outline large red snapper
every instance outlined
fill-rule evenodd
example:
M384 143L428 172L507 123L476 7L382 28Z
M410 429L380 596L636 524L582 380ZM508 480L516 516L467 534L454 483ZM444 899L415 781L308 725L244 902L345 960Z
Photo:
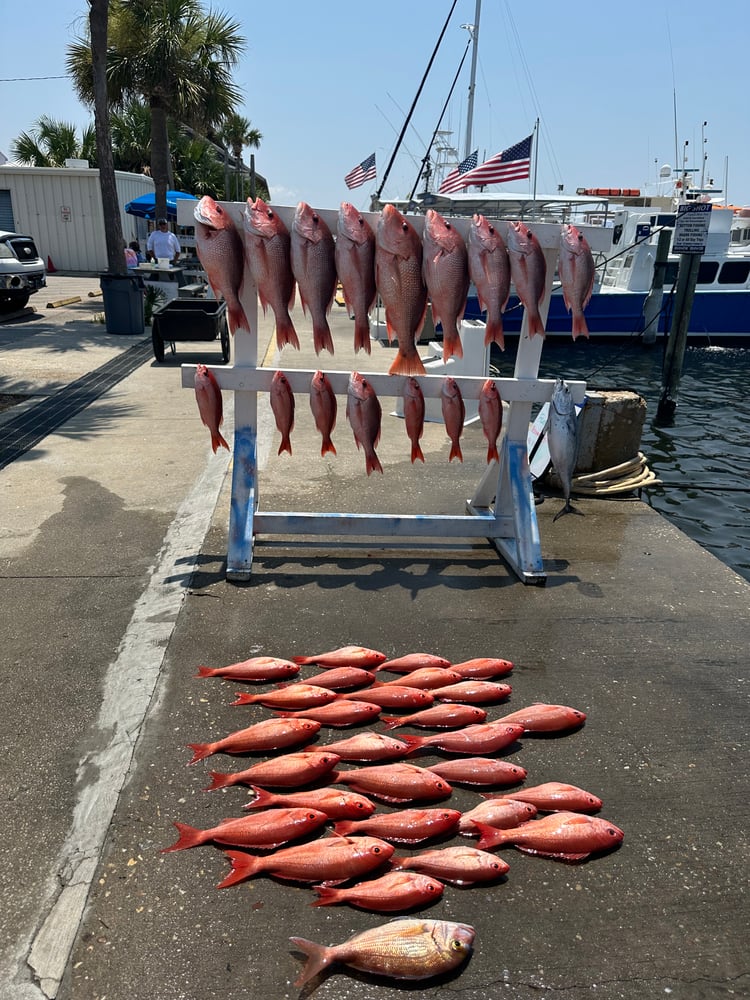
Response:
M423 434L425 414L425 404L423 392L416 378L410 376L405 380L403 392L403 407L405 424L408 437L411 443L411 463L418 459L424 462L424 456L419 441Z
M242 239L232 219L225 209L209 196L205 195L200 200L194 210L196 242L196 251L215 296L224 298L227 304L229 327L232 333L239 329L250 330L249 323L239 298L244 272L244 251Z
M281 435L281 442L277 454L287 451L292 454L290 435L294 425L295 400L289 381L283 372L277 370L273 376L270 394L270 403L277 427Z
M224 438L219 429L223 421L223 404L221 390L212 372L203 363L196 366L194 381L195 394L202 422L210 430L212 451L215 453L220 446L230 450L227 442Z
M534 703L525 708L516 711L502 717L501 721L523 723L526 732L549 732L564 731L580 727L586 720L586 714L580 710L567 706L542 703Z
M307 956L306 964L295 983L296 988L302 986L332 964L339 963L362 972L404 980L421 980L444 974L462 964L471 954L475 931L470 925L420 918L402 918L356 934L340 945L328 947L294 936L289 940Z
M499 455L497 447L497 442L502 426L502 402L495 383L492 379L487 379L481 388L478 406L478 411L483 432L488 442L487 461L488 465L492 460L499 462Z
M483 704L504 700L511 695L512 691L511 685L480 679L468 679L449 684L431 691L435 699L452 703Z
M176 843L163 849L161 853L183 850L211 842L234 846L264 849L273 849L290 840L299 838L323 825L329 818L325 812L314 809L289 807L267 810L261 814L226 819L214 828L198 829L183 823L174 822L180 836Z
M343 289L345 303L350 316L354 319L354 347L356 352L362 349L371 354L369 326L369 314L377 295L375 280L375 236L368 222L351 203L342 202L338 213L335 252L336 269Z
M469 274L476 287L481 308L487 312L485 336L485 346L494 343L504 350L504 338L502 322L502 314L509 298L511 281L509 256L505 243L496 226L480 214L475 214L469 230L467 245Z
M461 675L447 667L426 666L418 668L405 676L401 676L389 681L376 681L374 686L407 686L416 688L431 689L455 683L461 680Z
M423 240L423 276L431 302L434 321L443 325L443 359L446 360L452 356L462 357L463 353L458 327L463 317L469 288L469 277L466 246L463 237L450 221L433 209L428 209L426 213Z
M306 679L306 683L315 685L333 690L348 689L367 686L373 682L375 678L374 672L351 666L346 666L335 668L328 668Z
M332 432L335 426L337 415L337 400L330 381L324 372L317 370L312 377L309 397L310 405L316 427L322 436L321 457L329 453L336 454L336 449L331 438Z
M587 306L592 294L595 275L595 264L589 244L584 235L572 224L562 226L558 267L562 288L565 307L572 312L572 334L574 341L580 333L588 338L589 333L583 311Z
M623 831L607 820L574 812L561 811L553 813L540 819L533 819L516 827L502 830L474 822L481 835L477 846L480 850L511 845L524 852L564 861L575 862L584 860L592 854L619 846L624 837Z
M350 375L347 394L346 416L351 426L357 447L364 450L366 462L366 470L368 477L374 470L383 473L383 469L375 450L380 437L382 412L381 406L372 384L363 376L355 371Z
M327 316L334 298L336 283L335 247L333 237L328 226L322 217L305 202L299 202L295 212L291 235L291 260L292 272L297 282L303 308L310 316L313 327L313 340L316 353L324 349L333 354L334 348Z
M441 405L446 431L451 442L451 447L449 455L449 462L456 456L460 461L464 461L460 445L460 438L463 430L465 415L465 407L460 389L455 379L447 375L443 380L441 391Z
M546 280L546 260L538 240L524 222L509 222L507 233L507 247L509 255L512 280L516 291L526 310L528 321L529 337L538 334L544 336L545 328L538 308L544 295Z
M293 304L295 283L291 268L289 230L277 213L259 197L254 201L248 197L243 216L244 238L248 271L255 282L262 307L265 313L269 304L274 314L276 330L276 342L280 349L288 343L299 350L300 344L289 311Z
M376 243L376 285L384 306L389 340L396 336L399 344L397 355L389 370L389 374L417 375L426 373L416 347L416 340L423 327L427 304L427 290L422 277L422 243L414 227L393 205L385 205L377 226Z
M310 905L315 907L333 905L341 903L374 912L391 913L402 913L406 911L427 906L441 898L444 888L442 883L428 876L406 871L393 871L373 880L362 882L350 887L338 888L313 887L319 898Z
M432 704L433 698L430 692L421 688L413 688L406 685L396 684L383 684L366 689L340 695L341 700L353 699L375 704L383 708L409 708L426 707Z

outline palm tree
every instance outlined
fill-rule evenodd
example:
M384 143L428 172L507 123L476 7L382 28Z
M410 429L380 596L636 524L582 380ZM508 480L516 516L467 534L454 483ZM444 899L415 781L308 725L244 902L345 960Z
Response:
M131 98L140 97L147 103L151 114L151 170L155 185L156 214L166 216L166 192L170 184L171 170L168 124L169 117L202 133L223 121L239 104L242 95L231 79L231 68L237 64L245 43L237 24L221 12L205 11L199 0L110 0L107 78L109 98L115 107L120 107ZM67 47L67 67L77 94L82 101L90 103L92 99L91 50L87 39L78 39Z
M253 127L248 119L237 113L232 113L227 116L222 124L219 135L223 141L232 151L235 163L235 200L241 200L242 194L241 186L242 154L243 147L258 148L263 137L259 130Z
M23 132L11 143L11 154L16 161L33 166L44 167L63 167L66 159L88 159L92 165L96 167L95 129L93 125L87 127L78 139L75 125L57 120L43 114L31 127L28 132Z
M131 99L119 110L112 112L110 118L111 137L116 169L139 173L150 173L151 114L148 107L141 99Z

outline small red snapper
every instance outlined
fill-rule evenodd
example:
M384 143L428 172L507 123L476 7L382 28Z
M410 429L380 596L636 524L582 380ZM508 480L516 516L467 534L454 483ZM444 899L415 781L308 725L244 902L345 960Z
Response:
M497 228L481 214L475 214L473 218L467 242L469 275L476 287L481 308L487 312L485 339L485 346L494 343L504 350L504 338L502 322L502 314L509 298L511 277L509 256L505 243Z
M567 706L542 703L533 703L527 707L516 711L502 717L501 721L523 723L526 732L548 732L563 731L580 727L586 720L586 714L580 710Z
M524 852L569 862L583 861L592 854L619 846L624 837L623 831L607 820L574 812L562 811L552 813L540 819L533 819L516 827L502 830L479 823L475 824L480 833L479 850L511 845Z
M323 371L317 369L311 380L309 400L316 427L322 436L321 457L329 453L336 454L336 449L331 438L332 432L335 426L337 415L337 400L329 379Z
M475 823L481 823L498 828L508 828L517 827L522 823L532 819L537 815L536 807L529 803L514 800L506 796L501 796L487 799L469 811L463 813L459 823L459 830L463 835L475 836L480 833Z
M424 456L419 441L423 434L425 414L425 404L423 392L416 378L410 376L405 380L403 392L403 407L405 424L408 437L411 443L411 463L418 459L424 462Z
M583 312L591 297L595 275L595 264L589 244L584 235L572 223L562 226L558 267L560 276L565 307L572 312L572 334L574 341L580 333L588 338L589 332Z
M408 744L412 753L425 749L436 749L451 753L463 753L468 755L495 753L505 749L517 740L523 733L523 727L515 724L501 725L494 723L477 723L453 732L443 733L427 736L403 736L403 741Z
M427 304L427 290L422 277L422 242L412 224L392 205L385 205L378 223L376 237L376 284L384 306L389 340L398 339L398 354L389 369L389 374L419 375L426 372L418 353L415 342L423 327Z
M446 431L451 441L451 447L449 455L449 462L456 456L460 461L464 461L460 445L460 438L463 430L465 415L465 407L460 389L455 379L447 375L443 380L441 391L441 405Z
M495 383L492 379L487 379L481 388L478 406L478 411L483 432L488 442L487 461L488 465L492 460L499 462L499 455L497 447L497 442L502 426L502 402Z
M484 722L487 714L484 710L473 705L447 704L434 705L424 710L408 715L395 717L381 716L381 720L389 730L405 725L426 728L456 728Z
M432 690L433 697L439 700L454 703L481 704L494 702L506 699L511 695L512 689L510 685L482 679L468 679L459 681Z
M270 403L277 427L281 435L281 442L277 454L287 451L292 454L290 435L294 425L295 400L290 384L285 374L280 371L276 371L273 377L270 393Z
M248 270L256 285L261 304L265 313L269 304L274 314L276 327L276 341L279 349L289 344L298 349L300 345L289 311L294 302L295 283L291 267L289 230L277 213L259 197L254 201L248 197L243 216L244 237Z
M289 710L308 708L329 704L337 700L337 693L333 690L304 682L295 682L272 691L256 693L241 692L232 704L236 705L257 704L276 709Z
M202 423L209 428L211 436L211 444L214 454L220 446L230 450L227 442L224 438L219 429L223 421L223 404L221 390L214 375L204 364L197 364L194 381L196 398Z
M396 760L404 756L409 751L407 745L402 741L383 734L369 731L329 744L321 745L321 749L335 753L343 760L356 762Z
M374 672L351 666L345 666L336 668L328 668L306 679L307 683L335 690L367 686L373 682L375 678Z
M350 665L364 668L380 666L386 659L386 655L379 651L365 647L353 645L347 645L339 648L307 656L295 656L291 658L293 662L301 665L316 664L323 666L343 666Z
M423 667L440 667L447 668L451 667L451 662L444 657L433 654L421 652L412 652L399 657L382 662L377 669L403 673L407 673Z
M602 807L602 800L597 796L575 785L557 782L547 782L536 786L531 786L507 796L525 802L531 803L541 810L548 811L568 810L578 812L596 812Z
M197 676L202 677L214 676L232 680L247 682L270 682L289 678L298 675L301 667L288 660L266 656L258 656L233 664L223 667L213 668L201 665Z
M245 810L291 807L320 810L331 820L364 818L372 814L377 806L366 797L353 792L340 790L328 787L280 793L272 792L259 786L249 785L255 797L241 808Z
M449 760L436 765L430 765L429 769L452 783L465 784L475 786L508 786L520 783L526 778L527 773L525 769L516 764L492 758L478 757Z
M389 681L376 681L374 687L402 685L417 688L430 689L444 686L461 681L461 675L447 667L425 666L411 671L405 676L401 676Z
M217 741L205 743L191 743L186 745L195 752L189 764L193 764L205 758L218 753L237 754L279 749L303 743L313 738L321 728L320 723L305 719L267 719L231 734Z
M444 888L442 883L428 876L406 871L397 871L387 873L379 878L360 883L351 887L337 888L313 887L319 898L310 905L315 907L333 905L341 903L374 912L389 913L398 913L427 906L441 898Z
M328 779L330 784L342 783L351 786L354 790L387 802L432 801L449 797L452 790L448 782L424 768L398 761L394 763L379 765L371 765L356 769L334 772Z
M366 689L340 695L341 700L359 700L372 703L384 708L408 708L425 707L431 705L433 701L432 695L429 691L404 685L396 685L385 684Z
M463 357L463 352L458 327L465 309L469 286L469 277L466 246L463 238L453 224L434 209L428 209L426 213L423 240L423 277L431 302L434 321L441 324L443 329L443 359L446 360L452 356Z
M183 850L211 842L234 846L264 849L273 849L289 841L303 836L322 826L329 818L326 813L315 809L289 807L268 810L261 814L225 819L215 827L201 830L179 822L174 823L180 837L175 844L163 849L161 853Z
M512 662L501 658L479 657L453 664L452 668L458 672L465 678L482 678L501 677L506 676L512 672L514 666Z
M298 787L328 775L339 762L338 756L332 753L315 750L310 750L297 753L290 753L259 762L242 771L229 773L210 771L211 785L205 790L212 790L240 784L279 787Z
M461 814L459 810L442 808L414 808L382 813L376 813L363 819L341 821L334 824L334 831L344 835L364 833L380 837L390 842L413 844L444 834L457 828Z
M538 240L524 222L509 222L507 233L507 245L509 256L512 280L518 295L526 310L528 321L529 337L538 334L544 336L545 331L544 324L539 311L539 306L543 297L546 283L546 260Z
M232 219L225 209L209 196L205 195L200 200L194 210L196 242L196 251L215 296L224 298L227 304L229 326L232 333L239 329L249 330L249 323L239 298L244 272L244 249L242 239Z
M331 703L316 707L293 711L283 711L275 713L281 717L310 718L326 726L341 727L362 724L372 721L380 714L380 706L370 702L344 699L336 697Z
M342 202L338 213L335 252L336 269L343 288L345 303L350 316L354 319L354 347L356 352L362 349L371 354L369 326L369 313L375 301L377 293L375 281L375 236L369 224L351 203Z
M364 450L366 462L366 470L368 477L374 470L383 473L383 469L375 450L380 438L382 409L374 389L369 381L357 371L350 374L347 396L346 416L351 426L357 447Z
M452 884L461 886L493 881L505 875L509 870L510 866L500 858L481 849L467 846L455 846L446 848L424 851L410 857L391 856L391 864L394 869L406 869L423 873Z
M333 354L334 348L327 316L334 298L336 283L335 247L333 237L328 226L321 216L305 202L299 202L296 209L291 234L291 260L292 272L297 282L303 308L312 320L314 348L318 354L324 349Z

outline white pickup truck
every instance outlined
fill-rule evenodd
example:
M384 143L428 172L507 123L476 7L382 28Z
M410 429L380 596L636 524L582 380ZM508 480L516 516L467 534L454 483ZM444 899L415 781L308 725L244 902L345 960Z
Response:
M31 294L46 286L46 271L44 263L39 254L33 239L28 236L0 230L0 312L8 312L24 308L27 304Z

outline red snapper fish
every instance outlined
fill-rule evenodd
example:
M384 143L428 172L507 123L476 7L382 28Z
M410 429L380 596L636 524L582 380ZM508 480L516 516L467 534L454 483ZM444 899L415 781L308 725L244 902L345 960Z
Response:
M449 797L452 791L451 787L445 780L423 768L407 763L397 762L383 765L372 765L357 769L335 772L329 778L329 783L334 784L343 783L351 786L354 790L386 802L426 801L443 799Z
M431 689L440 687L461 681L461 675L449 668L428 666L419 668L408 673L406 677L399 677L393 680L382 682L376 681L374 687L407 685L414 688Z
M276 371L273 376L270 394L270 403L277 427L281 435L281 441L278 451L279 455L285 451L292 455L290 435L294 425L295 400L290 384L285 374L280 371Z
M369 313L373 306L377 295L375 280L375 236L369 224L351 203L342 202L338 213L335 252L336 269L343 289L345 303L350 317L354 319L354 347L356 352L362 349L371 354L369 323Z
M335 667L340 666L377 667L386 660L385 654L376 650L354 645L347 645L340 648L313 655L292 657L293 662L301 665L314 664Z
M313 887L319 898L310 905L314 907L343 904L373 912L388 913L402 913L409 910L425 907L440 899L444 890L443 884L437 880L424 875L405 871L393 871L373 880L359 883L351 887L337 888Z
M510 222L507 231L507 240L512 280L516 291L525 308L528 319L529 337L538 334L544 336L545 328L539 310L546 286L546 260L538 240L524 222Z
M377 669L401 673L408 673L424 667L433 667L452 668L451 662L445 658L437 655L421 652L413 652L394 659L387 660L380 664Z
M480 391L478 410L483 433L488 442L487 462L488 464L493 460L499 463L499 455L497 447L497 442L502 426L502 402L495 383L492 379L486 379Z
M502 316L509 297L511 280L509 256L505 242L495 225L480 214L474 214L470 228L467 243L469 275L477 290L480 307L487 312L485 336L484 345L495 343L504 350L504 340Z
M192 764L217 753L240 754L285 748L303 743L313 738L321 728L321 724L307 719L284 720L280 719L267 719L231 734L217 741L204 743L191 743L186 745L194 751L194 758L187 763Z
M367 723L373 721L380 713L380 706L367 701L345 700L337 697L333 702L318 707L308 708L296 711L284 711L275 713L281 717L288 717L309 718L319 722L325 726L341 727Z
M599 810L603 804L600 798L585 790L574 785L557 782L548 782L535 786L531 786L508 795L507 797L530 803L544 811L551 811L568 810L578 812L594 812Z
M440 808L414 808L379 814L375 814L363 819L337 822L334 826L334 832L346 835L363 833L380 837L389 842L413 844L451 832L457 828L461 814L459 810Z
M332 441L331 435L336 423L337 411L337 402L335 394L327 375L318 369L311 380L309 400L316 428L322 435L321 457L329 453L336 454L336 449Z
M470 957L475 936L475 929L465 924L419 918L402 918L356 934L340 945L327 947L298 937L289 938L292 944L306 956L306 963L294 986L301 987L331 965L337 963L362 972L403 980L420 980L442 975L458 967Z
M582 726L586 720L586 713L574 708L567 706L542 703L535 703L504 716L498 721L519 723L523 724L526 732L549 732L564 731Z
M261 704L266 707L287 710L307 708L329 704L337 699L337 693L329 689L302 682L297 682L282 687L274 691L253 694L244 692L240 693L231 705Z
M337 885L350 879L359 877L381 866L392 857L394 846L376 838L363 836L351 838L335 835L308 843L282 848L267 856L260 856L240 851L224 851L232 866L232 871L216 888L224 888L260 874L266 873L286 881L319 883L323 885Z
M344 694L340 696L342 700L354 699L372 703L383 708L411 708L431 705L433 701L431 693L426 690L402 685L383 684L379 686Z
M249 785L255 797L241 808L245 810L285 808L298 808L320 810L330 819L336 820L364 818L372 814L376 808L375 804L365 796L352 792L335 789L329 787L281 793L272 792L259 786Z
M240 784L279 787L297 787L311 782L329 774L340 760L336 754L315 750L292 753L259 762L240 772L225 773L213 771L209 772L212 782L206 790L228 787Z
M348 384L346 416L351 426L357 447L364 450L366 462L366 471L368 476L375 470L383 474L383 469L375 450L380 438L382 412L380 403L372 385L364 376L355 371L351 373Z
M514 800L506 796L488 798L471 810L463 813L459 823L459 833L470 836L477 836L480 832L476 824L480 823L497 828L508 828L517 827L522 823L534 818L537 814L537 809L532 804Z
M506 676L513 671L513 662L504 659L487 657L479 657L453 664L452 668L459 673L466 679L474 678L479 679L486 679Z
M300 294L301 302L305 313L309 314L312 322L314 347L317 354L324 350L335 353L327 316L334 298L336 283L335 249L333 237L328 226L319 214L306 203L301 201L296 208L291 235L291 266Z
M212 372L203 363L196 366L194 381L196 399L202 423L209 428L211 436L211 444L214 454L220 446L230 450L227 442L221 434L219 429L223 422L223 404L221 390Z
M424 463L424 456L419 441L423 434L425 414L425 403L423 393L418 381L412 375L405 380L403 391L403 408L406 431L411 444L411 463L418 459Z
M347 739L324 745L320 748L336 754L343 760L360 762L375 761L397 760L406 755L408 748L404 742L380 733L368 732L357 734Z
M574 341L580 333L588 338L589 333L584 313L592 294L595 275L595 264L591 250L585 236L572 224L562 225L558 266L565 308L572 313L572 334Z
M623 831L607 820L574 812L561 811L550 814L540 819L534 819L515 828L500 829L475 822L480 834L478 849L482 850L511 845L524 852L563 861L574 862L583 861L591 855L618 846L624 838Z
M495 753L510 746L523 734L523 727L515 724L501 725L494 723L478 723L453 732L441 733L429 736L409 736L405 735L401 738L408 744L412 753L427 749L435 749L450 753L481 754Z
M375 673L352 665L336 668L328 668L319 673L307 678L306 683L335 690L346 689L367 686L375 680Z
M398 352L388 374L418 375L426 372L416 347L416 341L424 323L427 304L427 292L422 275L422 242L412 224L392 205L386 205L383 209L378 223L376 237L376 285L384 306L389 341L398 338Z
M447 434L451 442L449 461L456 457L463 462L460 439L463 430L465 415L465 407L460 389L455 379L447 375L443 380L441 391L441 405L443 417Z
M510 867L505 861L479 848L464 846L455 846L425 851L410 857L391 856L392 868L399 870L407 869L425 874L455 885L462 886L494 881L506 874Z
M228 212L208 195L204 195L194 209L196 244L196 251L215 296L224 298L227 304L229 326L232 333L239 329L250 330L249 323L239 297L243 279L244 265L244 251L242 238Z
M463 784L474 786L508 786L521 783L526 778L527 774L526 770L518 765L505 761L482 757L472 757L445 761L435 765L431 765L427 768L452 783Z
M396 717L381 716L381 721L385 723L387 729L397 728L403 725L427 728L456 728L484 722L486 718L486 711L475 706L445 703L440 705L436 705L413 714Z
M453 224L433 209L428 209L425 218L423 241L423 277L431 302L434 321L443 325L443 361L453 356L464 357L458 327L463 317L469 288L469 277L466 246L463 237Z
M218 826L203 830L178 822L173 823L179 832L178 842L161 850L165 853L187 849L211 842L235 846L262 849L274 849L289 841L303 836L322 826L329 818L324 812L308 808L281 808L267 811L261 814L223 820Z
M511 685L480 679L469 679L450 684L444 687L438 688L432 690L433 697L439 700L455 703L482 704L494 702L508 698L512 692Z
M206 666L199 666L198 677L219 677L231 680L250 682L268 682L286 679L295 676L299 673L300 667L291 661L274 657L258 656L233 664L223 667L213 668Z
M248 271L256 285L260 301L265 314L269 305L274 313L277 345L281 349L289 343L298 350L301 346L289 312L294 302L295 284L291 268L289 230L277 213L259 197L254 201L249 197L243 215L244 238Z

